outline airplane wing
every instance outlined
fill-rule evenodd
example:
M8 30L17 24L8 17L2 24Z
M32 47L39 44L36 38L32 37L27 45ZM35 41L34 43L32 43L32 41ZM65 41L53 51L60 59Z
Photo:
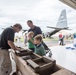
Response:
M56 29L51 32L50 33L49 35L51 36L56 33L60 31L61 30L71 30L73 29L68 29L68 27L66 28L62 28L64 29L60 28L61 29L57 28L53 27L47 27L50 28Z
M60 31L61 30L55 30L51 32L50 33L49 35L51 36L56 33Z
M47 28L58 29L57 27L53 27L47 26Z
M72 30L67 28L70 28L68 27L61 28L53 27L47 26L47 28L57 29L60 30L58 29L63 30Z

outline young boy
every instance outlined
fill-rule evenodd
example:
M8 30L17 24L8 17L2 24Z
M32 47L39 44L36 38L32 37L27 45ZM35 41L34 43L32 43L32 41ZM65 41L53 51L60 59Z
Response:
M28 44L28 48L32 50L34 52L35 47L34 46L34 37L33 39L34 34L31 30L28 34L27 38Z
M42 36L40 35L38 35L34 37L34 43L36 44L35 47L35 53L41 56L44 56L46 53L43 45L41 44L42 40Z

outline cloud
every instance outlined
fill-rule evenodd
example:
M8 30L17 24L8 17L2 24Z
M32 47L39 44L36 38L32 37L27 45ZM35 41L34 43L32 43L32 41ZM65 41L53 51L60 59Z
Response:
M26 21L29 19L33 20L34 24L40 26L42 30L45 30L47 26L56 26L56 24L62 10L65 9L66 9L67 13L68 26L72 27L72 23L74 27L75 26L74 23L76 23L75 21L76 19L76 11L70 7L64 4L58 0L50 0L52 1L48 0L32 0L34 1L30 0L0 0L0 27L5 27L3 26L7 27L5 26L9 27L7 26L13 25L13 24L18 22L18 23L22 24L22 25L24 29L28 29L28 26L26 25ZM47 31L49 30L48 28Z

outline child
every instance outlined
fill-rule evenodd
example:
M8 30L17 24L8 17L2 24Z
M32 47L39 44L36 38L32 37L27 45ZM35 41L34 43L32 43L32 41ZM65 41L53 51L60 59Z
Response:
M24 39L24 43L26 47L27 45L26 46L27 43L27 33L25 33Z
M35 50L34 45L34 37L33 39L34 34L31 30L28 34L27 40L28 42L28 48L32 50L34 53L34 48Z
M35 47L35 53L41 56L45 55L46 53L43 45L41 44L42 40L42 36L41 35L37 35L36 37L35 35L34 42L36 44Z

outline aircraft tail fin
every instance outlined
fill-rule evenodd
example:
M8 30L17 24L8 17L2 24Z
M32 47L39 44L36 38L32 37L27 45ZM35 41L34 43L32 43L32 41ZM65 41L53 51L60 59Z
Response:
M66 14L66 10L65 9L63 10L62 11L58 20L56 27L59 28L66 28L67 26L67 19Z

